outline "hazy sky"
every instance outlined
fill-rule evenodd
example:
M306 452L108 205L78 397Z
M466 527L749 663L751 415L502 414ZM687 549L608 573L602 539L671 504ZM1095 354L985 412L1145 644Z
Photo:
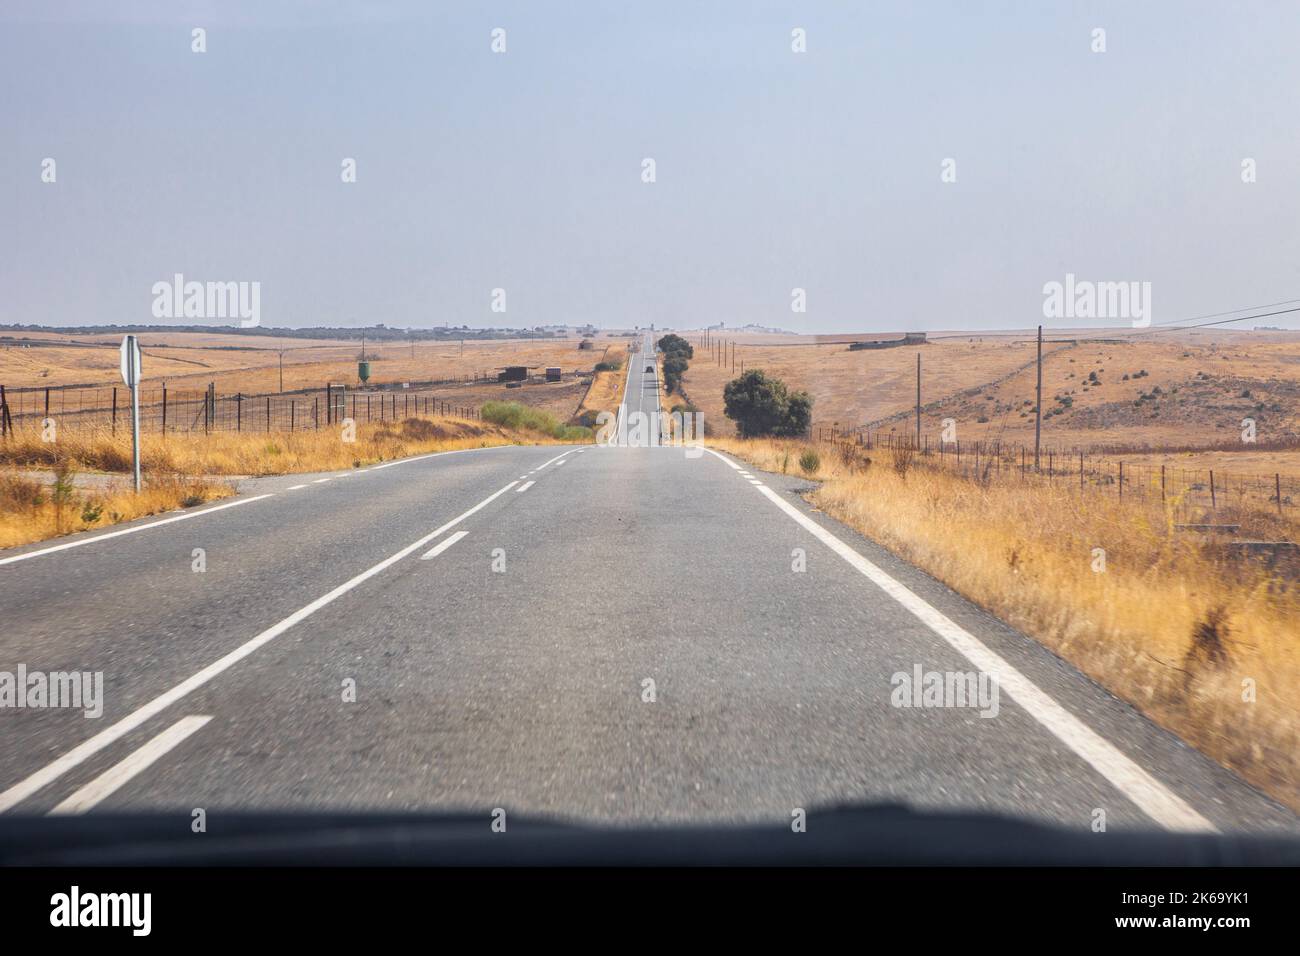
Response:
M536 325L571 321L613 326L755 322L803 331L1029 327L1043 320L1044 283L1065 279L1150 282L1154 323L1300 296L1300 4L1289 2L673 2L368 3L230 2L83 3L6 0L0 10L0 323L152 323L153 283L172 279L260 282L262 325ZM207 53L191 52L191 28L205 28ZM506 289L507 313L490 312L492 289ZM356 158L357 182L340 182L343 158ZM791 311L794 287L807 289L807 313ZM793 28L806 29L807 53L791 51ZM956 183L940 181L944 159L956 159ZM44 158L56 160L57 182L41 182ZM505 29L506 53L493 53L491 31ZM1257 182L1242 182L1244 158L1256 160ZM656 160L656 182L641 181L645 157ZM1096 27L1105 29L1105 53L1092 52ZM1290 315L1265 324L1300 326Z

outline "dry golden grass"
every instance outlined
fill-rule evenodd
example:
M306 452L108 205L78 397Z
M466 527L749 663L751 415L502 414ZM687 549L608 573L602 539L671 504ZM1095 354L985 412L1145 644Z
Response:
M914 461L905 476L897 472L889 452L871 452L871 464L845 461L834 446L820 446L822 484L809 500L1039 641L1209 755L1296 809L1300 804L1300 601L1294 580L1289 586L1270 579L1263 568L1218 557L1193 537L1175 533L1159 502L1128 501L1033 483L982 484ZM799 454L809 446L794 442L715 440L710 443L766 469L799 474ZM1296 538L1297 523L1264 513L1236 516L1269 536ZM1094 548L1106 549L1106 572L1093 572ZM1242 700L1246 681L1255 682L1257 700Z
M280 389L280 351L283 347L283 384L286 391L324 387L325 383L356 385L361 343L323 340L266 339L259 337L178 332L141 334L146 388L164 383L176 390L201 390L213 381L219 393L273 393ZM566 371L589 370L612 340L597 338L595 350L579 350L579 338L566 339L470 340L464 342L366 343L365 350L373 382L428 381L480 376L507 365L558 366ZM30 348L10 343L0 346L0 383L10 386L120 385L118 348L121 336L23 333L37 341L76 342L80 347L32 344Z
M1044 349L1044 414L1062 405L1055 397L1069 397L1070 407L1043 420L1043 444L1063 448L1104 444L1159 448L1236 443L1244 416L1256 419L1260 442L1300 431L1300 334L1204 331L1127 336L1115 343L1080 337L1076 344L1060 341L1077 333L1052 332ZM923 431L935 440L945 418L955 419L961 442L1033 443L1035 382L1033 334L958 334L946 333L923 346L849 352L844 337L726 335L735 344L735 373L729 360L721 368L691 335L697 353L683 379L686 390L711 422L723 422L722 388L744 368L761 368L813 396L816 423L851 428L867 425L902 434L912 433L917 355L922 359ZM1097 372L1101 385L1089 383L1091 373ZM1158 399L1143 401L1158 388Z
M402 421L357 425L355 442L343 442L340 429L291 433L218 433L211 435L146 435L140 452L147 488L137 497L129 487L129 478L111 479L101 488L73 487L70 476L79 471L129 473L131 466L130 436L113 436L105 429L64 430L57 444L41 442L39 430L23 428L0 446L0 547L10 547L65 533L91 529L232 494L229 483L210 480L216 476L260 476L345 469L424 453L511 444L555 444L552 436L527 430L515 431L484 422L441 418L410 417ZM54 481L40 481L19 469L54 468Z
M148 515L196 505L233 494L233 489L228 483L164 475L150 477L141 493L136 495L127 478L93 490L74 487L72 470L61 465L54 480L48 483L37 481L10 468L0 470L0 548L12 547L72 532L100 529L121 522Z
M578 414L588 411L616 413L622 400L628 372L627 365L629 357L626 344L619 344L610 347L600 361L621 362L620 368L614 371L606 371L596 372L591 386L578 408Z
M351 468L427 452L517 443L548 444L555 440L539 433L513 431L485 422L411 416L400 422L357 423L354 442L343 442L341 425L318 431L255 433L236 433L145 435L141 450L142 470L148 474L221 475L259 476ZM104 428L62 430L58 443L42 443L38 429L20 429L15 437L0 442L0 462L13 466L53 467L59 462L69 462L81 469L109 472L129 472L131 465L130 435L113 436Z
M1169 467L1201 472L1212 470L1222 473L1257 475L1265 478L1275 474L1281 475L1283 479L1300 477L1300 451L1289 450L1243 451L1189 452L1137 454L1127 454L1116 457L1135 464L1158 467L1163 464Z
M915 407L915 365L918 352L923 356L922 390L930 399L979 385L1008 374L1033 359L1032 346L1002 342L976 345L945 340L925 346L850 352L845 342L817 344L802 336L788 336L783 343L772 336L739 336L735 336L735 371L729 358L721 367L695 337L690 338L696 353L683 377L683 385L692 402L704 412L706 419L726 429L722 396L724 385L740 374L742 361L745 369L760 368L794 388L808 391L814 400L814 416L817 423L855 426Z

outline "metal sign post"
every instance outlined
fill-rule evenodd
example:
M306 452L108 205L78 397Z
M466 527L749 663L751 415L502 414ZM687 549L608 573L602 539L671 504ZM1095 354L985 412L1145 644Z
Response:
M140 439L139 398L138 385L141 375L141 366L142 356L137 337L133 335L125 335L120 350L120 364L123 381L131 390L131 406L134 488L138 494L141 490Z

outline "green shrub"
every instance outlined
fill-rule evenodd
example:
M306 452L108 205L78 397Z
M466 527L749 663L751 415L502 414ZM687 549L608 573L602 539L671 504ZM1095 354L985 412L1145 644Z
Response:
M514 430L529 430L542 433L562 441L579 441L592 438L591 428L565 425L548 412L516 402L488 401L481 408L481 419Z
M809 449L800 454L799 464L802 471L809 476L815 475L820 467L820 457L816 451Z
M683 355L686 360L693 359L693 348L688 341L679 336L670 333L661 337L656 344L659 350L666 355L677 353Z
M768 377L762 370L752 369L727 384L724 389L725 415L736 422L740 435L747 438L769 435L796 437L805 435L810 427L813 399L805 392L789 392L782 380Z

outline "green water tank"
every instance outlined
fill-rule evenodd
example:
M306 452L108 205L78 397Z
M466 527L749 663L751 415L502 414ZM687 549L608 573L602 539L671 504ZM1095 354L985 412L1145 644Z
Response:
M358 364L358 377L363 383L368 381L370 374L370 361L360 361Z

